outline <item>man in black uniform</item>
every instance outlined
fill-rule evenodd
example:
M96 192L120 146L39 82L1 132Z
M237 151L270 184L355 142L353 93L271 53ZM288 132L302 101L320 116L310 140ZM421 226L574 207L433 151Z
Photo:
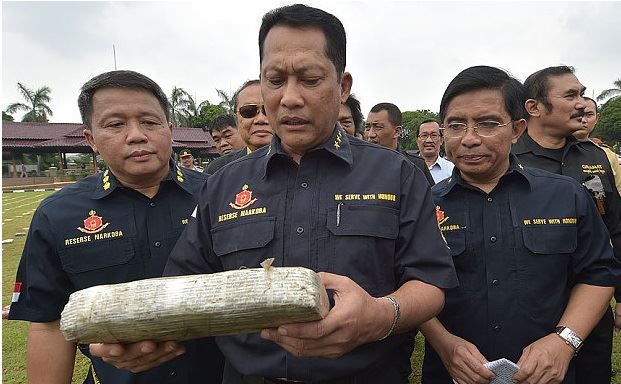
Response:
M207 177L203 174L182 169L172 162L171 129L167 99L159 86L149 78L133 71L113 71L96 76L84 85L78 101L85 128L84 134L95 153L100 153L109 168L103 173L88 177L48 197L40 204L33 218L17 274L16 290L9 318L30 321L27 351L27 367L29 383L67 383L71 381L76 350L76 344L65 341L59 329L60 314L72 292L96 285L118 283L161 276L169 254L196 205L196 198ZM184 343L187 353L157 368L138 374L118 369L94 357L85 383L219 383L222 366L222 357L211 339ZM183 353L183 348L173 349L169 357ZM88 356L88 348L80 349Z
M270 145L228 165L225 172L217 172L211 176L199 200L196 222L192 221L173 250L164 273L173 275L213 272L256 266L264 259L274 257L276 266L303 266L318 271L327 289L333 291L334 305L324 320L309 323L285 325L257 333L218 337L217 342L227 359L223 383L270 383L291 380L322 383L408 383L400 364L404 334L439 311L443 302L443 288L455 287L456 280L446 245L440 235L434 213L428 183L409 161L397 153L350 137L337 123L340 103L347 99L352 81L351 75L345 71L345 31L338 18L321 10L301 5L293 5L274 10L264 16L259 35L262 92L268 119L276 134ZM108 356L111 351L119 351L119 345L103 346L97 353ZM383 164L383 172L369 173L369 165ZM119 364L131 356L115 357Z
M395 105L391 103L380 103L371 108L365 124L365 137L367 141L398 151L402 154L422 171L431 187L435 184L434 180L423 158L413 151L403 151L399 149L398 140L402 130L402 115L400 109Z
M242 85L236 92L234 96L236 116L235 117L239 134L245 145L245 147L232 153L213 160L205 170L204 172L208 174L212 174L225 165L246 155L270 143L273 135L273 131L270 126L266 116L261 91L259 80L249 80Z
M571 67L562 66L543 69L529 76L525 82L527 97L525 104L528 115L528 129L511 149L523 165L539 168L555 173L570 176L583 185L590 193L608 229L616 258L621 260L621 198L616 190L612 169L604 151L592 142L580 142L571 135L576 131L582 129L582 118L586 104L583 95L585 88L575 76ZM613 327L614 321L610 307L587 341L583 349L576 359L576 375L578 383L609 383L611 378L611 362ZM615 295L617 302L621 301L621 288L618 288Z
M483 364L503 357L516 363L520 368L512 378L517 382L542 383L559 382L574 383L573 370L568 366L581 343L601 317L611 298L615 282L621 275L621 266L614 258L606 229L587 193L573 179L532 168L525 168L510 154L511 146L525 129L524 88L519 82L497 68L481 66L465 69L450 83L442 99L440 110L447 152L455 164L452 176L432 187L438 222L451 250L461 287L446 291L446 304L439 316L419 327L427 342L423 370L423 383L449 383L453 378L458 384L489 382L495 375Z

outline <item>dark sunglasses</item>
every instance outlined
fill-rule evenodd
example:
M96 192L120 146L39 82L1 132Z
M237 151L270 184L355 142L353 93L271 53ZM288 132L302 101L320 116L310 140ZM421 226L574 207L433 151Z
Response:
M266 114L264 105L250 104L246 104L248 105L241 106L238 110L239 114L244 118L253 118L259 114L259 112L263 113L265 116Z

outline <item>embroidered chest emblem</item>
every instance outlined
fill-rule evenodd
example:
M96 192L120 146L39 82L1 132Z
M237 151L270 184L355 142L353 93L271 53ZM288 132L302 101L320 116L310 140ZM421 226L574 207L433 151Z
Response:
M100 216L96 216L96 212L92 209L89 213L90 216L83 220L84 227L77 227L78 230L84 233L90 234L94 234L99 232L107 227L111 223L103 223L103 218Z
M228 203L232 208L240 210L244 209L254 203L258 199L252 197L252 191L248 190L248 185L244 185L242 188L242 191L236 194L235 201L234 203Z
M445 216L445 212L441 210L440 206L436 206L436 216L438 223L438 225L441 225L445 223L449 218L448 216Z

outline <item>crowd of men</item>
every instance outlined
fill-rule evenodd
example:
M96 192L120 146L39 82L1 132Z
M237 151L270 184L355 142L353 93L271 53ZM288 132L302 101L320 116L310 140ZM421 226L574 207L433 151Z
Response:
M551 67L535 72L523 84L500 69L484 66L467 68L452 79L441 99L439 121L423 121L416 133L419 152L403 151L398 145L402 121L400 108L386 101L373 106L364 123L359 101L351 95L353 76L346 71L346 31L337 17L316 8L293 4L264 14L259 34L260 79L245 82L235 94L235 115L216 119L209 128L221 156L201 171L193 166L192 151L182 151L180 165L172 162L171 128L167 98L154 81L134 71L113 71L96 76L83 85L78 101L89 145L107 162L108 170L78 182L45 199L34 215L18 271L9 318L30 321L27 352L29 383L70 383L77 346L92 362L85 383L407 383L416 329L426 336L422 383L488 383L497 376L485 363L505 357L519 366L512 379L521 383L610 383L613 318L610 302L614 292L621 302L621 192L615 188L615 169L604 151L588 138L595 106L582 96L585 89L569 67ZM270 257L276 266L303 266L317 271L331 298L331 308L325 319L241 334L181 342L176 341L78 345L65 341L59 329L59 316L71 292L88 287L153 277L218 272L257 265ZM621 328L621 305L616 305L616 326ZM239 194L251 195L253 199L238 199ZM444 143L447 158L439 156Z

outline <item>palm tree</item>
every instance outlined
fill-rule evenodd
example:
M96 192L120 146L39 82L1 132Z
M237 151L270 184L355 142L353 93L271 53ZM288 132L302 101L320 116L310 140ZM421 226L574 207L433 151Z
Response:
M190 100L192 99L188 92L182 88L174 86L169 98L169 102L171 111L171 119L174 126L182 126L182 124L186 123L186 112L191 103Z
M235 113L234 108L235 110L235 101L233 95L230 94L223 90L217 89L216 90L216 91L218 95L221 99L222 101L218 104L221 106L230 114L234 114Z
M26 112L22 119L23 122L48 122L48 115L52 117L53 113L48 104L51 100L50 96L51 90L48 86L41 87L35 91L29 89L18 81L17 85L18 89L22 94L27 103L27 104L17 102L9 105L6 110L7 114L11 114L21 110L27 111Z
M621 94L621 78L613 82L615 88L608 89L601 92L599 96L597 97L597 101L602 101L612 96L613 96L613 98L620 96L617 94Z

